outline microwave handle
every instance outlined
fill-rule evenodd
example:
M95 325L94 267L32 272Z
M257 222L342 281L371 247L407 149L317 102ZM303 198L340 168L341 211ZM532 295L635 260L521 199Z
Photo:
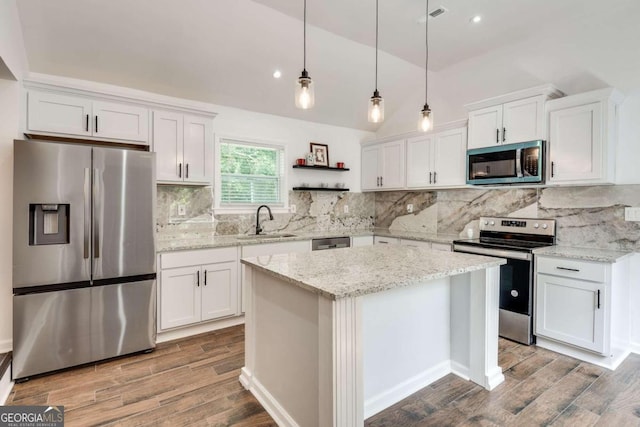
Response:
M523 177L522 168L522 164L523 156L522 149L518 148L517 150L516 148L516 174L518 178Z

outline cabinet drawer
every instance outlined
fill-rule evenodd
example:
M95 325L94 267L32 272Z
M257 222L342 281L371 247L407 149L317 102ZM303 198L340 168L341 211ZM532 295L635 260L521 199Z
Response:
M166 253L161 253L161 269L191 266L232 261L237 261L238 255L238 250L236 246L232 247L196 250L192 251L182 251Z
M550 257L542 257L536 257L537 268L537 272L552 275L572 278L601 283L606 281L606 273L607 265L602 263L597 263L578 260Z

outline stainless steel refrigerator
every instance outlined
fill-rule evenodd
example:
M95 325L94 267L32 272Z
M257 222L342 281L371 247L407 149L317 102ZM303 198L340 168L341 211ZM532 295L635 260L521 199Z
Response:
M156 267L155 246L155 162L153 153L124 149L29 140L14 142L13 313L13 378L18 379L112 357L154 348L156 335L155 320Z

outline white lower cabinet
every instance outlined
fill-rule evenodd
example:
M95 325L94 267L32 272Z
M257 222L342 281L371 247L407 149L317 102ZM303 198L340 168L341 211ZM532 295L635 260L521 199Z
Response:
M607 288L604 283L579 280L542 274L538 274L538 282L536 334L557 340L605 355L608 349L605 343L605 312L607 308Z
M373 236L353 236L351 239L351 247L369 246L373 245Z
M397 244L407 246L420 247L424 248L450 252L451 250L451 245L447 244L424 241L400 238L378 236L374 236L374 244Z
M538 345L562 352L581 359L581 354L571 353L571 348L586 350L606 357L585 360L614 369L608 363L628 351L629 343L629 301L628 264L626 259L616 262L597 262L549 256L536 256L535 261L536 278L535 289L535 334L538 338ZM556 347L555 342L565 346ZM547 339L551 340L549 345Z
M209 249L164 253L160 255L159 316L160 322L159 329L164 330L234 315L238 313L238 250L235 246L231 248Z
M374 244L400 244L400 239L391 237L374 236Z

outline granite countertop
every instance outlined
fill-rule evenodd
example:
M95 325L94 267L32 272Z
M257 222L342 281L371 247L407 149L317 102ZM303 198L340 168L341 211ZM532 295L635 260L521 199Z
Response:
M506 259L458 253L453 253L421 248L397 245L374 245L374 246L347 248L313 252L276 255L267 258L263 257L244 258L241 262L285 281L332 299L359 296L383 291L399 287L422 283L426 281L502 265Z
M573 259L596 262L600 262L613 263L633 254L633 252L618 251L603 249L585 248L562 246L555 245L536 249L532 252L536 255L540 255Z
M184 250L191 250L235 246L253 245L258 244L309 240L317 238L355 236L371 236L376 235L440 243L451 244L453 240L460 237L453 235L443 235L423 233L414 233L399 231L391 231L387 229L376 229L372 230L355 230L285 233L295 235L289 237L257 238L250 235L218 235L191 233L186 232L181 234L168 234L158 233L156 247L157 252L166 252Z

